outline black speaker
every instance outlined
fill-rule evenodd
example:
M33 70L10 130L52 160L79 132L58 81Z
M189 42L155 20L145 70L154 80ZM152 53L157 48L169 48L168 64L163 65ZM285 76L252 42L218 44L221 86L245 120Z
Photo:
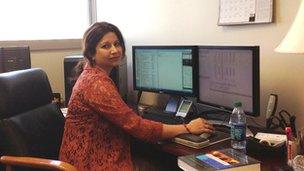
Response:
M27 69L31 68L30 53L30 51L29 46L11 46L9 47L0 47L0 73L5 72L13 71L18 70Z
M74 56L68 56L64 57L64 71L65 91L65 105L67 105L69 101L72 91L73 87L77 80L76 72L75 68L79 61L83 60L83 56L81 55L76 55ZM127 76L126 63L124 63L119 66L113 69L110 75L111 78L117 87L120 94L122 98L126 101L127 93Z

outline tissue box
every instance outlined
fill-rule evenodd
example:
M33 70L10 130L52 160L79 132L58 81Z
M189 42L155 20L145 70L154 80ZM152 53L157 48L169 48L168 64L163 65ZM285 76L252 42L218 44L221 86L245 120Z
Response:
M277 146L272 146L262 143L260 143L260 139L259 139L252 137L248 137L247 140L246 150L248 154L265 154L269 156L286 156L286 147L285 143L283 143Z

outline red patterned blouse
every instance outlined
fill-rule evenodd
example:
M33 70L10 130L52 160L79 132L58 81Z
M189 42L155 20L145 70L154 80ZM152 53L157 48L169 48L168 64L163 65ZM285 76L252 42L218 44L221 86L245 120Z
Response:
M145 141L155 142L161 137L162 125L163 124L147 120L141 118L128 107L121 98L113 82L104 70L87 65L75 84L68 108L68 113L66 119L63 138L60 153L59 159L72 164L81 171L85 171L120 170L132 170L132 164L130 151L129 134Z

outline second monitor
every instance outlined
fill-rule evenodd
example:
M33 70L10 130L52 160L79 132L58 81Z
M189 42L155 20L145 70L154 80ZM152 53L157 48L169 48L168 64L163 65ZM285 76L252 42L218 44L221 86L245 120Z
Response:
M199 46L199 102L222 110L230 112L232 111L234 102L238 101L242 102L246 114L253 116L259 116L259 111L260 107L259 100L260 87L259 76L259 46Z

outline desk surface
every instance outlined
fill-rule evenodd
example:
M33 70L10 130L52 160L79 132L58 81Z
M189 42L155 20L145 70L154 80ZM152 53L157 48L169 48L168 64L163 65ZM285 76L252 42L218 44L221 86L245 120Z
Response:
M159 148L163 151L174 155L175 156L179 156L191 154L200 153L205 153L212 150L217 150L226 148L230 148L230 140L226 140L226 141L218 143L214 145L206 147L207 148L197 149L189 148L185 146L174 143L169 143L160 145ZM263 171L282 170L292 170L287 166L286 162L286 158L284 157L276 156L278 157L272 157L261 154L262 155L257 155L247 154L250 156L260 161L261 161L261 170Z
M157 144L151 145L153 144L146 144L141 148L145 148L144 153L146 154L151 152L152 153L159 153L159 155L156 159L157 160L164 160L163 158L161 159L157 158L160 156L164 157L164 154L168 155L169 154L176 160L170 159L172 165L177 165L176 159L179 155L180 156L198 153L205 153L212 150L217 150L231 147L230 142L230 140L227 140L222 142L200 149L196 149L188 147L168 141ZM265 154L246 154L248 155L260 161L261 161L261 170L264 171L283 170L285 171L292 170L287 164L285 155L277 156L269 156ZM136 148L140 148L140 144L136 144ZM170 170L174 170L172 169L170 168ZM174 169L177 170L179 169Z
M181 170L177 166L177 157L180 156L198 153L205 153L209 151L222 149L231 147L230 140L228 140L200 149L196 149L188 147L168 141L160 144L150 144L141 142L141 141L136 140L132 142L133 149L133 153L141 153L139 157L146 157L148 154L148 160L154 160L152 159L158 160L157 164L161 163L162 164L166 163L167 169L160 169L163 170ZM283 171L292 171L292 168L288 167L285 154L277 156L271 156L264 154L246 154L260 161L261 163L261 171L276 171L278 170ZM254 135L258 131L266 132L269 130L261 130L260 128L256 128L252 127L254 128L250 128ZM217 126L216 129L222 131L227 132L227 127ZM160 160L165 160L167 161L158 161ZM171 167L172 164L175 167ZM171 166L168 166L168 162L169 164ZM165 159L169 158L168 160ZM137 107L135 110L136 111Z

